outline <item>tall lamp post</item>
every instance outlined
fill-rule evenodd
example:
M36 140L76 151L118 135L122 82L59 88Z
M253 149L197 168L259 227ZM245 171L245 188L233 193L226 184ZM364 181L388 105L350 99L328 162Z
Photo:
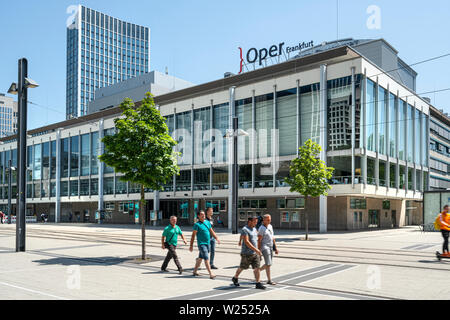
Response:
M26 190L26 149L27 137L26 133L27 129L27 92L28 88L33 88L38 87L37 83L28 77L28 64L27 59L21 58L18 62L18 83L12 83L8 91L9 94L18 94L18 130L17 140L18 160L18 211L16 217L16 252L25 251L25 232Z
M233 138L233 155L232 172L230 173L232 176L232 182L231 186L232 190L232 202L231 206L232 212L232 233L237 235L238 231L238 194L239 186L238 179L239 175L238 158L237 156L238 152L238 136L250 136L247 132L241 129L238 129L238 117L233 117L233 129L229 129L223 138Z

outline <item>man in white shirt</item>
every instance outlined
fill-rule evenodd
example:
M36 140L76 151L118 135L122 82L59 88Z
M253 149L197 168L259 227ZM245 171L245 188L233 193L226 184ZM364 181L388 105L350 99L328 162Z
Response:
M267 214L263 216L263 221L262 225L258 228L258 248L261 252L264 258L265 263L260 269L260 271L266 270L267 278L268 279L267 284L273 285L277 284L271 280L270 268L272 264L273 256L273 250L277 254L279 253L277 249L272 225L271 224L271 214Z

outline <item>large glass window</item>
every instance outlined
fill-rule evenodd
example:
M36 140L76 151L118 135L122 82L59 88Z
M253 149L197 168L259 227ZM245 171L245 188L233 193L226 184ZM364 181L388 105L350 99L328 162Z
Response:
M116 177L116 189L115 193L118 194L126 194L127 192L127 183L126 181L122 181L119 177Z
M50 159L51 167L51 179L55 179L56 177L56 141L51 141L50 145L51 147L51 161Z
M405 168L404 166L400 166L399 169L400 169L399 178L399 187L400 189L404 189L405 188L406 176Z
M427 145L428 130L427 129L428 117L426 114L422 114L422 125L421 127L422 131L421 135L422 135L422 160L422 165L427 166L428 166L427 151L428 148Z
M89 179L81 179L80 182L80 196L88 196L89 194Z
M421 126L422 122L421 120L422 114L419 110L415 109L415 136L414 147L415 159L415 163L420 164L421 164L421 146L422 148L421 139L421 135L422 131Z
M213 170L213 188L214 190L221 189L228 189L228 168L226 167L214 167Z
M217 105L214 106L213 111L214 122L213 126L217 131L214 135L213 139L214 143L214 150L212 151L214 163L221 163L227 161L227 142L223 137L226 133L226 131L229 127L229 107L227 102L223 104Z
M191 114L191 110L186 112L180 113L176 115L176 135L175 139L178 143L176 147L176 151L182 153L178 159L178 165L188 165L192 164L192 145Z
M351 77L337 79L328 81L328 150L339 150L351 148L351 124L352 118L351 111L352 95Z
M77 180L71 180L70 183L70 196L78 196L78 189L79 181Z
M209 190L210 188L210 170L209 168L205 168L203 169L194 169L194 190Z
M377 131L378 139L378 152L382 154L386 154L386 109L387 101L386 90L380 86L378 88L378 121L377 119L378 125L378 133Z
M252 166L250 165L239 165L239 187L242 188L247 189L252 187Z
M278 167L276 171L276 186L279 187L288 187L289 185L285 180L289 175L290 171L290 167L291 161L280 161L282 162L278 162Z
M279 156L296 155L297 150L297 88L277 92L277 125L279 136L278 135Z
M195 110L194 111L194 136L193 134L194 142L194 163L197 164L210 163L210 157L209 152L205 152L210 142L209 140L209 136L204 139L204 135L210 128L210 122L211 114L210 107L207 107Z
M98 143L99 137L98 132L92 132L91 137L91 147L92 145L91 154L91 174L93 175L97 175L98 173L98 167L99 159L98 161L99 151L99 141Z
M38 144L33 146L33 180L39 180L41 179L42 159L41 148L41 144ZM36 196L39 197L40 197L40 195Z
M104 181L104 195L109 195L114 194L114 178L112 177L106 177L108 178L104 178L103 183Z
M191 189L191 170L180 170L180 175L176 177L176 185L177 191L190 191Z
M386 186L386 162L382 161L379 161L379 185L382 186Z
M320 87L318 83L305 86L301 87L300 105L301 141L301 146L310 138L313 142L320 143L320 91Z
M405 151L406 145L406 102L403 102L405 101L399 99L398 102L399 113L398 111L399 119L399 136L398 155L399 159L404 160L406 159L406 149Z
M251 153L251 147L250 149L251 144L252 124L252 99L248 98L248 99L239 100L235 102L236 111L236 115L238 118L238 128L243 130L250 134L248 136L238 136L238 159L250 159Z
M90 157L90 134L83 134L85 135L81 135L81 176L85 176L89 175Z
M413 170L412 168L408 168L408 190L412 190L413 188L413 178L414 178L413 174Z
M328 157L327 165L334 168L333 176L331 180L331 184L351 184L351 157L339 156L333 157Z
M271 94L267 94L255 97L255 126L258 138L256 144L257 158L264 158L272 156L272 131L274 122L273 103L273 93L269 93Z
M79 170L78 172L79 166L79 136L72 136L71 139L70 147L71 151L70 162L71 172L70 174L72 177L79 176Z
M255 167L255 187L258 188L262 188L273 187L273 167L269 164L256 164Z
M42 179L49 179L49 177L50 171L49 173L50 165L50 146L49 142L47 142L42 144Z
M99 182L97 178L93 178L95 179L91 179L91 187L90 194L93 195L98 195L98 182Z
M68 177L69 173L68 161L69 153L69 142L68 138L63 138L65 139L61 139L61 164L61 177Z
M414 107L408 104L407 107L407 161L410 162L414 162L413 145L414 137L413 133L414 115Z
M365 120L366 132L366 148L371 151L375 151L375 123L376 117L375 119L376 88L375 83L369 79L367 79L366 98L366 116Z
M375 161L374 159L368 158L367 161L367 184L375 185L376 184L375 169Z
M396 128L398 123L397 116L397 103L395 95L391 93L389 93L389 121L388 125L389 131L389 156L392 157L396 157L395 150L396 152L396 137L397 139L396 132Z
M115 128L104 129L104 136L113 135L115 134ZM104 165L104 173L114 173L114 168L105 164Z
M66 181L61 181L60 184L61 189L60 194L61 192L60 196L62 197L65 196L68 196L69 191L68 187L68 183L70 182Z

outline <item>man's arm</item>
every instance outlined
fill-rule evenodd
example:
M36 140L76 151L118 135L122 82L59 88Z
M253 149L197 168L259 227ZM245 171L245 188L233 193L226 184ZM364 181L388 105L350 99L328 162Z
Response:
M258 249L261 250L261 245L263 237L264 236L258 235Z
M278 254L279 253L278 250L276 243L275 238L273 238L273 244L275 248L275 253Z
M190 246L189 250L192 252L193 250L193 245L197 231L195 230L194 230L191 237Z
M217 236L213 229L211 227L210 231L213 237L217 240L218 244L220 244L220 241Z
M246 235L245 234L244 241L247 247L254 251L259 255L261 255L261 251L257 248L256 249L250 241L249 242L249 237L250 236Z
M187 244L187 243L183 234L182 233L180 234L182 239L183 240L185 245Z
M163 235L161 239L162 247L162 249L165 249L165 245L164 244L165 240L165 236Z

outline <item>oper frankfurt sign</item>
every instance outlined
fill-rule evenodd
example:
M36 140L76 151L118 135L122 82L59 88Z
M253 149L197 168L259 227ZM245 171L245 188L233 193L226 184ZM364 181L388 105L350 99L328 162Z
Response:
M249 49L243 58L243 52L241 47L238 48L240 52L240 69L239 74L242 73L244 65L248 69L247 65L253 65L253 69L262 66L264 61L267 67L267 61L273 61L274 57L279 63L282 56L287 60L290 54L294 52L313 47L313 41L298 43L300 44L293 46L288 46L284 47L285 43L283 42L277 45L273 45L268 48L264 48L260 49L252 48Z

